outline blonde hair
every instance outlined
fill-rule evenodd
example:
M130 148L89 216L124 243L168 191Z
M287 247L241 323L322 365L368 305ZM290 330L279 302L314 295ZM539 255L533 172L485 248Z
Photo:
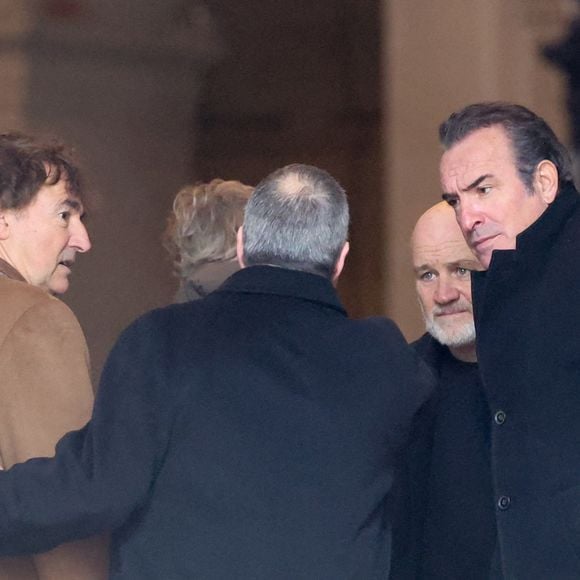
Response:
M177 193L164 235L164 245L170 254L176 273L183 279L189 278L194 270L203 263L227 260L234 258L236 254L236 232L243 223L245 206L254 188L237 181L226 181L214 178L211 182L185 186Z

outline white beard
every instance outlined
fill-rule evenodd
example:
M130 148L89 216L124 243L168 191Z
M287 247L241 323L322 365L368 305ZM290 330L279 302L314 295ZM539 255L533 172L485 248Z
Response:
M449 326L440 324L434 315L436 309L430 313L426 312L421 301L420 303L427 332L433 336L438 342L449 347L460 347L475 343L476 337L476 332L474 322L472 317L467 321ZM464 309L468 305L469 312L472 312L471 306L464 302L457 305Z

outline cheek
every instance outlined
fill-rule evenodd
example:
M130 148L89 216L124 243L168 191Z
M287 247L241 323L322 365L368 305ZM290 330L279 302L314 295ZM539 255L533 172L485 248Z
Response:
M40 269L41 267L45 275L45 276L49 277L53 276L57 267L60 253L60 249L54 246L54 244L51 246L47 244L38 254L38 264Z
M534 197L528 198L529 204L529 209L528 213L529 217L528 222L532 223L538 219L544 212L548 206L537 193Z
M497 221L504 225L504 230L509 234L516 235L525 229L539 217L545 209L539 196L531 196L525 191L520 191L517 195L511 197L502 204L497 207Z
M472 303L471 288L471 283L472 282L468 281L464 283L463 283L460 289L460 292L466 301L467 300L470 304Z
M424 310L428 312L431 310L434 302L433 299L433 291L429 288L419 285L417 287L417 292L419 300Z
M512 215L513 217L514 209L510 203L500 199L495 199L493 200L488 200L484 207L483 212L487 222L503 225Z

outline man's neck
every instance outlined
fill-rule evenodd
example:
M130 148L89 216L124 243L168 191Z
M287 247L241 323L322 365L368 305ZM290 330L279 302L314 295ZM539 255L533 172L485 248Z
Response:
M465 345L452 347L448 347L452 355L457 359L463 362L474 363L478 362L477 361L476 347L475 343Z

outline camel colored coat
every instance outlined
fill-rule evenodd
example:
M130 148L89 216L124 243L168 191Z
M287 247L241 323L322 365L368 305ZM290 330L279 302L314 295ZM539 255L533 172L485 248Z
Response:
M0 464L4 469L36 456L52 456L57 442L67 432L82 427L90 418L94 395L90 380L88 353L85 338L76 317L64 303L44 291L25 282L21 275L4 261L0 259ZM62 545L49 552L28 557L0 558L0 580L98 580L107 578L108 560L106 541L99 537Z

